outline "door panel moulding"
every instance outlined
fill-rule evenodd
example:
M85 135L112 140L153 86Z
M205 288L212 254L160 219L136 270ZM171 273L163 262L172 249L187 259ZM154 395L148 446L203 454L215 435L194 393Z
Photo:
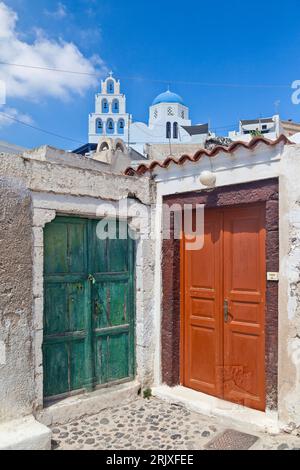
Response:
M49 401L53 397L57 399L81 389L91 390L100 385L134 379L134 346L135 342L134 325L134 245L133 240L128 237L128 224L124 221L118 221L116 233L127 233L127 238L114 240L98 238L96 234L99 219L91 219L59 216L44 229L45 257L44 269L45 293L43 357L44 361L44 397Z
M126 220L125 214L116 212L117 203L112 201L108 206L108 201L89 197L66 196L32 192L33 210L33 223L32 227L33 245L33 295L34 299L33 318L33 335L35 382L35 414L43 410L43 361L42 346L43 342L44 278L44 226L55 219L57 215L61 215L101 219L105 215ZM135 345L136 367L136 379L142 387L152 386L153 376L153 355L152 348L148 345L155 342L151 339L152 331L146 331L145 324L149 324L149 296L148 292L151 288L153 281L149 267L154 263L152 251L153 243L148 232L148 224L143 224L138 216L127 219L130 228L140 235L136 241L135 270L136 295L135 299L136 309L135 335L138 339ZM135 205L145 211L145 205L134 201ZM113 208L110 215L109 207Z
M186 250L186 240L184 236L181 245L181 338L180 343L181 383L193 389L261 410L265 408L265 284L266 273L265 262L265 204L249 204L243 207L209 208L204 211L204 246L199 250Z

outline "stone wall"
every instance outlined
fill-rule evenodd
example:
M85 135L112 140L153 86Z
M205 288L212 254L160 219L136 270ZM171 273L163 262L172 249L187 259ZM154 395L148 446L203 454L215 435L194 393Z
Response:
M289 429L293 430L296 426L300 432L300 297L299 293L300 277L300 187L299 183L300 165L300 146L298 145L285 150L282 173L279 183L279 196L280 224L279 228L280 272L279 307L279 368L278 372L279 392L279 402L281 406L281 418L284 422L289 424Z
M32 333L32 246L32 216L30 192L22 182L16 179L7 179L1 171L0 182L0 247L1 251L0 264L0 347L1 351L0 364L0 422L10 418L22 416L31 412L34 393L34 379Z
M43 230L45 225L60 214L99 218L105 215L115 214L114 209L118 210L118 202L123 199L142 208L149 208L155 196L155 189L149 178L134 178L102 172L101 164L97 169L97 162L91 162L83 157L75 158L63 152L47 152L46 147L23 156L0 154L0 242L1 246L0 275L0 422L36 413L43 405L43 358L42 353L43 331ZM143 387L151 386L153 378L153 314L152 310L153 296L153 268L154 264L153 241L146 238L137 242L136 276L137 332L137 378ZM143 229L136 223L133 228L142 233ZM134 225L135 215L129 217L129 223Z
M154 186L149 183L149 178L129 178L123 175L117 175L103 172L103 165L99 162L83 157L58 151L47 151L47 148L42 147L39 152L38 148L35 152L23 154L25 156L0 155L0 175L6 175L7 178L13 178L25 181L25 185L32 191L44 191L50 193L101 198L105 200L120 200L129 196L133 197L145 204L150 204L153 199Z

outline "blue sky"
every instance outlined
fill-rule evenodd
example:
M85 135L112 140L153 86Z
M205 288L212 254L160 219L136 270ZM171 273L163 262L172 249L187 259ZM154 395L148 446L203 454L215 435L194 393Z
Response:
M158 80L169 81L172 90L182 95L190 110L193 123L210 121L212 127L221 135L236 127L239 118L252 118L275 113L275 103L280 101L279 110L283 119L291 118L300 122L300 106L292 105L290 84L300 78L299 61L300 31L299 25L300 5L297 0L275 1L193 1L95 0L64 0L60 2L45 0L0 0L0 61L92 72L99 71L99 77L111 68L122 81L122 90L127 96L127 108L135 120L147 121L149 106L155 96L167 87ZM94 94L99 90L99 81L91 76L79 76L0 66L0 78L8 83L7 103L0 110L33 125L76 140L72 142L42 133L14 122L9 125L7 120L0 116L0 139L28 147L48 144L67 149L74 148L87 141L87 117L94 108ZM241 85L240 87L208 86L176 82L198 82ZM250 88L249 85L286 85L286 87ZM2 20L8 26L1 39L1 5ZM138 80L130 80L125 77L138 77Z

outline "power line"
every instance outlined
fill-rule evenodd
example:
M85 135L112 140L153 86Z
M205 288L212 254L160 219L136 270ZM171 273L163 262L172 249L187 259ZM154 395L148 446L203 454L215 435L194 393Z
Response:
M54 132L43 129L25 122L5 113L1 112L0 113L1 115L13 121L38 131L61 139L77 143L84 145L87 142L85 142L55 133ZM231 128L235 125L228 125L230 126L226 126L213 128L213 130L222 129L226 129ZM145 143L144 139L143 141L135 141L133 142L129 141L128 144L140 144ZM151 133L147 134L152 137ZM160 127L164 127L166 126L162 126Z
M3 112L0 112L1 115L13 121L25 126L52 136L65 140L78 143L83 145L87 143L85 142L59 134L32 125L16 118ZM210 128L214 131L223 129L224 130L231 129L236 126L233 124L231 125ZM143 141L134 141L134 142L129 140L127 144L143 144L145 143L144 139ZM149 132L145 132L151 137L153 136ZM157 126L161 127L165 127L166 126L160 125ZM138 122L134 123L132 124L141 124Z
M227 83L221 83L201 82L197 81L175 80L154 79L150 78L142 77L128 77L124 76L119 78L122 80L143 81L148 81L156 83L162 83L167 84L192 85L208 87L236 88L265 88L290 88L290 85L276 84L249 84ZM37 66L4 62L0 61L0 65L33 69L53 72L73 74L89 76L93 76L99 78L100 70L98 73L92 72L83 72L79 71Z
M95 76L99 76L95 73L87 72L74 71L62 69L58 69L54 68L37 66L21 64L10 63L4 62L0 62L0 65L3 65L17 67L33 69L39 70L56 72L82 75Z
M82 144L84 144L87 142L84 142L68 137L49 131L46 130L32 125L16 118L12 116L2 112L0 112L0 114L9 119L25 126L29 127L33 129L50 135L55 137L74 142Z

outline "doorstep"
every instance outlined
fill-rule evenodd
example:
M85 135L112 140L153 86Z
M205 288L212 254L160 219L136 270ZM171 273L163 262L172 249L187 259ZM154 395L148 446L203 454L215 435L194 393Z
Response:
M31 415L30 415L23 418L14 420L0 424L0 450L51 450L51 430L39 422Z
M264 431L273 434L279 434L280 428L277 413L269 411L263 412L242 406L181 386L170 387L165 385L161 385L153 388L151 393L156 397L171 403L180 404L192 411L200 413L204 415L218 417L220 420L220 424L224 424L224 426L230 426L234 425L237 429L245 430L245 425L250 429Z
M79 394L62 400L45 408L37 413L36 417L38 421L48 426L56 424L65 424L73 420L79 419L84 416L96 414L105 409L123 404L136 398L141 387L140 383L135 380L133 381L124 383L96 390L92 392Z

